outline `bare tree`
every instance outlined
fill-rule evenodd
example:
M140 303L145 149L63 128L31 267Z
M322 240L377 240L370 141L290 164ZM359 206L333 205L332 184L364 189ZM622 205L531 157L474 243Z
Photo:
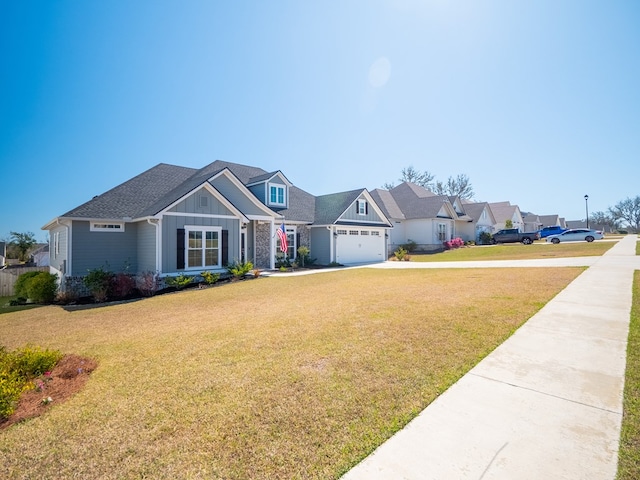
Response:
M591 214L589 221L590 224L606 226L610 227L613 230L617 230L620 225L620 221L616 219L609 213L601 211L596 211Z
M434 186L434 192L439 195L456 196L466 199L473 199L474 194L472 185L467 175L463 174L460 174L455 177L450 176L445 183L440 181L437 181Z
M613 219L626 222L636 232L640 232L640 196L636 196L635 198L627 198L621 201L613 207L608 208Z
M407 167L402 169L401 174L400 182L410 182L421 186L428 189L432 188L434 179L434 175L427 171L421 172L417 170L412 166ZM394 183L385 183L382 188L389 190L395 187Z

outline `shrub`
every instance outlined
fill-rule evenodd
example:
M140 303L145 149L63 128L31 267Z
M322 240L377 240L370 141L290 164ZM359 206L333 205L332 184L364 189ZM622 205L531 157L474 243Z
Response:
M193 277L182 274L175 277L165 277L165 283L169 286L175 287L176 289L180 290L185 288L193 282Z
M27 272L19 275L14 287L14 294L18 297L26 298L29 296L27 291L29 282L35 277L42 273L38 271Z
M157 292L159 283L158 278L158 273L156 272L147 271L140 274L136 277L136 285L139 292L143 295L148 297L152 296Z
M135 279L132 275L122 272L116 274L112 276L111 281L110 290L116 298L125 298L133 293L136 287L136 283Z
M299 247L297 251L298 255L298 260L303 268L306 265L311 265L317 260L310 257L310 250L306 245L305 247L304 245Z
M23 384L17 376L10 372L0 369L0 419L9 417L14 411L20 396L23 390Z
M21 393L30 387L28 381L51 370L63 356L59 351L43 349L36 347L28 346L13 352L7 352L5 348L0 345L0 419L9 417L14 411Z
M479 240L480 244L484 245L488 245L492 243L492 238L493 238L491 233L484 231L482 232L481 232L479 236Z
M84 277L83 281L85 285L89 290L97 302L104 302L109 296L113 273L106 271L101 267L89 271L86 277Z
M398 248L394 253L395 258L399 261L404 261L407 254L408 253L406 249L401 246L401 247Z
M227 270L233 277L237 279L241 278L248 273L253 269L253 265L251 261L243 262L235 261L235 262L227 266Z
M444 242L444 245L446 249L455 249L464 246L464 242L461 238L457 237L448 241Z
M57 275L46 272L36 272L39 274L30 279L30 280L27 284L27 290L28 298L37 303L51 303L54 301L58 287L57 280Z
M62 353L56 350L43 349L35 346L26 346L10 354L9 366L11 371L15 373L19 377L26 380L39 376L52 369L62 357Z
M416 242L410 239L407 239L407 243L400 246L407 251L406 252L408 253L412 253L416 250L417 246Z
M283 254L285 253L278 253L276 256L275 263L275 267L279 269L283 267L285 267L285 268L290 266L290 262L288 258Z
M207 271L203 271L200 275L201 275L204 281L207 285L212 285L216 283L219 279L220 278L220 274Z

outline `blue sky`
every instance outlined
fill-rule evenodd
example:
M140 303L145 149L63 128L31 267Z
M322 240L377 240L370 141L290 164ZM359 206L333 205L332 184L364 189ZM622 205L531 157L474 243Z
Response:
M43 224L161 162L198 168L218 159L283 171L294 185L317 195L361 188L373 189L398 179L403 166L429 171L442 181L451 175L467 174L479 201L509 201L537 214L558 214L570 220L585 218L584 194L589 194L589 211L604 210L625 198L640 195L640 3L631 1L515 0L458 1L436 0L375 0L235 2L153 0L86 2L5 1L0 8L0 238L7 238L10 231L32 231L38 240L46 240Z

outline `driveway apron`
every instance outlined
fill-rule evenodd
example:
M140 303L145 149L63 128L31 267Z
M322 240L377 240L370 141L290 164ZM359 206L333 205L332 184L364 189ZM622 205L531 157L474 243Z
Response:
M433 402L410 423L344 476L344 480L405 479L475 479L479 480L548 479L615 479L620 430L628 328L632 296L633 271L640 268L640 259L635 256L636 235L623 238L603 256L581 263L590 266L506 341ZM570 262L545 262L544 266L574 264ZM522 266L523 262L506 262L497 266ZM490 262L472 262L483 266Z

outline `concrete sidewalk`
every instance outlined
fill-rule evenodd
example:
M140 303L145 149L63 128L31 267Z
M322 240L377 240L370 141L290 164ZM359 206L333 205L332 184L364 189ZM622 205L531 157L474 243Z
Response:
M438 398L409 424L343 477L344 480L405 479L472 479L476 480L553 479L614 479L616 474L628 327L632 295L633 270L640 269L640 259L635 256L636 235L625 237L603 256L591 261L591 266L526 323L517 332Z

